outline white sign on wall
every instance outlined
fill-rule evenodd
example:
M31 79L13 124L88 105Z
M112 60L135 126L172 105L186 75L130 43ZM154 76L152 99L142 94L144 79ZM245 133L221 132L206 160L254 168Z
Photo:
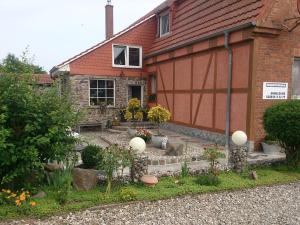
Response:
M288 99L288 83L276 82L264 82L263 85L263 99L270 100L275 100Z

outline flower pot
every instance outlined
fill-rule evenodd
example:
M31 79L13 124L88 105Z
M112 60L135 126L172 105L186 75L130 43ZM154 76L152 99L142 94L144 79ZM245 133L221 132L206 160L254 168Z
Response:
M262 143L263 150L265 154L272 155L278 155L282 153L282 149L279 145L275 144L272 144Z
M169 138L167 136L163 136L153 135L151 139L151 143L152 143L154 147L158 148L162 148L162 143L165 138Z
M128 128L127 131L130 137L132 138L136 136L136 131L137 133L136 129Z

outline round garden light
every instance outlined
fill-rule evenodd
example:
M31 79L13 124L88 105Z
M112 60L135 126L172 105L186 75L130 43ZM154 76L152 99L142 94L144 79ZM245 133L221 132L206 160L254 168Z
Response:
M233 143L239 146L242 146L246 144L247 140L247 136L245 132L241 131L237 131L233 133L232 138Z
M136 138L131 139L129 143L129 146L135 151L139 154L143 153L144 152L146 148L146 144L144 140L143 139L139 137L134 137Z

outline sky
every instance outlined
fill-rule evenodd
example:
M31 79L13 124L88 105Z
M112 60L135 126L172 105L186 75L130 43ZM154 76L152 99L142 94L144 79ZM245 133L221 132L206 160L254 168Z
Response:
M0 61L9 53L12 53L19 57L28 45L29 47L29 55L34 57L34 63L42 66L47 72L54 66L68 59L105 39L105 7L107 0L0 0ZM114 7L114 33L121 31L164 1L165 0L111 0Z

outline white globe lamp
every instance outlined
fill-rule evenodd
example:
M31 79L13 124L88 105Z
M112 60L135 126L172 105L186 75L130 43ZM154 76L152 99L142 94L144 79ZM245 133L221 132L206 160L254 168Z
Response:
M144 140L143 139L139 137L134 137L136 138L131 139L129 143L129 145L135 152L136 150L136 153L140 154L144 152L146 148L146 144Z
M232 138L233 143L238 146L242 146L246 144L247 142L247 136L245 132L241 131L237 131L233 133Z

